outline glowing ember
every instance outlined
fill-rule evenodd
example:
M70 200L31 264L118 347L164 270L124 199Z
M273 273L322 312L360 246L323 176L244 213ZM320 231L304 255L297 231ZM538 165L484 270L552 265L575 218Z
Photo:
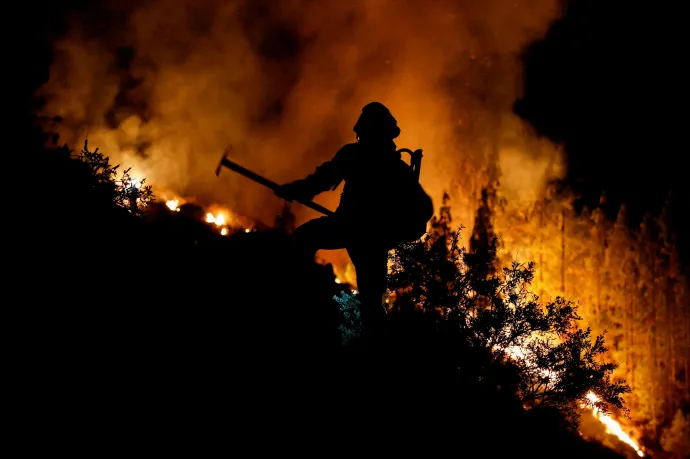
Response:
M215 215L209 211L206 215L206 220L204 220L208 223L213 223L217 226L222 226L226 224L226 220L225 216L221 213L218 213Z
M213 204L205 207L203 221L210 225L222 235L227 236L238 231L243 231L247 233L254 231L254 221L240 216L221 206ZM181 212L181 206L191 201L187 199L171 193L164 196L164 201L167 208L173 212Z
M337 278L336 277L335 282L336 284L340 284L341 282L341 280Z
M176 211L179 212L180 208L179 209L180 201L176 199L172 199L174 200L169 200L166 202L166 206L172 211Z
M208 212L206 215L205 220L207 223L215 225L216 227L220 228L220 234L224 236L228 235L230 231L229 230L227 225L229 220L224 214L224 213L219 211L214 214L213 212ZM250 232L247 228L246 232Z

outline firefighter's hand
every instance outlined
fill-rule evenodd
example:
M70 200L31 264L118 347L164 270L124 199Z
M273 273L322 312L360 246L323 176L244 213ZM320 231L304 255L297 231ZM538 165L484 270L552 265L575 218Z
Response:
M276 196L289 202L293 199L289 196L288 191L290 190L286 190L286 185L281 185L275 189L274 193Z
M289 202L303 198L303 191L301 186L297 183L293 182L279 186L275 191L275 195Z

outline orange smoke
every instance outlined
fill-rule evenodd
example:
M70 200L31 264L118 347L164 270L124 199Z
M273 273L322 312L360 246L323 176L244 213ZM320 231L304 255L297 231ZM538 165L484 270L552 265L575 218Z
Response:
M472 177L496 161L502 166L508 188L517 196L540 188L545 180L562 173L560 153L554 148L530 145L536 141L510 110L518 92L520 69L517 57L523 46L541 36L558 12L556 0L494 0L397 2L393 0L371 0L355 2L176 0L155 0L136 4L116 3L122 22L88 33L89 18L74 16L72 31L55 45L56 53L49 80L40 92L49 96L43 115L59 115L63 120L57 128L62 140L75 147L88 135L90 141L157 187L231 207L239 213L270 222L282 203L267 190L231 173L216 180L212 172L224 147L232 142L236 161L279 182L299 178L333 155L342 143L354 141L352 127L363 104L377 99L390 107L403 130L398 145L426 150L421 180L437 202L446 187L459 205L475 206L468 198L479 185ZM319 200L334 209L339 195L333 192ZM314 215L309 210L299 210L298 223Z

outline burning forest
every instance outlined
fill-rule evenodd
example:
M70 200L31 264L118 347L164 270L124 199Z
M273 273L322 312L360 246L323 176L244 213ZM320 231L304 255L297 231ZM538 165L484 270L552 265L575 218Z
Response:
M49 76L35 94L45 101L38 114L44 131L55 134L52 140L76 150L88 141L80 160L103 167L104 156L94 157L88 146L98 147L112 164L132 168L109 176L118 183L118 205L150 221L179 221L202 225L181 252L217 244L235 244L245 267L229 270L248 285L267 290L248 276L259 268L242 247L262 244L262 236L278 229L288 234L317 213L298 204L287 206L269 190L229 172L218 178L212 174L223 151L232 143L234 160L279 184L305 176L334 155L343 144L355 141L352 127L363 105L380 99L395 115L402 131L396 146L425 151L419 180L439 210L428 228L432 235L447 232L452 225L464 227L461 250L475 250L479 241L500 241L494 264L497 269L519 263L535 263L530 285L540 304L558 304L562 297L577 303L578 328L605 337L606 351L597 356L619 365L604 372L610 385L628 385L621 407L603 405L601 395L589 390L575 397L582 411L578 434L630 457L682 457L690 423L690 277L678 248L678 235L670 216L673 194L661 211L631 218L628 204L615 203L615 212L604 192L597 205L583 206L568 184L568 159L563 145L546 138L513 110L524 88L523 50L543 38L563 13L562 2L551 0L309 2L152 0L139 2L127 1L101 3L92 10L70 13L66 33L54 40ZM311 276L325 281L312 295L341 295L340 311L358 294L355 272L345 250L318 252L322 260ZM506 347L499 350L527 368L536 359L523 352L538 338L536 334L519 348ZM210 288L211 278L220 280L224 270L206 267L184 280ZM287 266L275 267L286 279L274 281L287 290L290 282L304 281ZM321 205L335 210L341 188L314 199ZM258 258L280 262L288 256L263 247ZM179 277L172 264L160 261L160 276ZM547 387L560 377L538 373ZM164 243L193 234L185 228ZM393 309L400 307L394 293L386 302ZM163 237L151 236L164 253ZM314 339L306 324L299 330ZM195 303L211 297L199 292ZM321 285L311 279L305 285Z

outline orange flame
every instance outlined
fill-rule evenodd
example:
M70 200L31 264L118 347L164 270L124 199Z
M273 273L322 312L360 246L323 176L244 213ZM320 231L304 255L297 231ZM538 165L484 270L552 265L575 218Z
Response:
M624 431L619 423L613 419L610 415L602 413L599 408L595 404L601 399L591 391L587 393L586 397L590 404L584 403L580 406L589 408L596 419L600 421L606 428L606 432L613 435L619 439L619 440L633 448L640 457L644 457L645 455L639 445Z
M614 436L624 443L633 448L640 457L646 456L638 444L630 435L625 432L620 424L608 414L604 414L595 404L601 400L597 395L590 391L586 396L587 402L582 402L581 407L588 409L592 412L593 416L606 427L606 432ZM510 358L524 360L528 357L526 353L520 346L512 346L503 350ZM542 375L551 380L555 379L555 375L547 371L542 371Z
M179 207L180 201L177 199L172 199L174 200L170 200L166 201L166 206L172 211L180 212L178 211L180 210Z

